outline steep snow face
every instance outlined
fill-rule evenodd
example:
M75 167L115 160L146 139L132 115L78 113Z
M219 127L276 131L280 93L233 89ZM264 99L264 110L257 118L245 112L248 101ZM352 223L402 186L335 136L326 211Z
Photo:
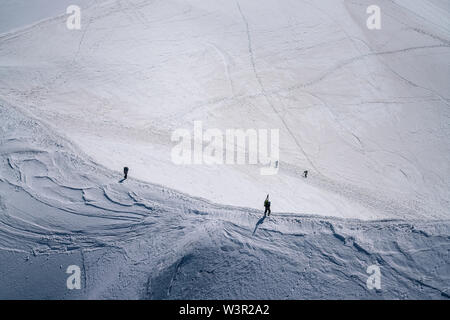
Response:
M217 205L162 187L130 179L120 184L121 176L92 162L77 148L41 123L24 115L0 99L0 299L74 299L81 298L104 299L385 299L449 299L450 266L448 262L450 227L449 221L403 221L397 220L365 221L290 214L275 214L265 218L259 210ZM82 271L81 290L67 290L68 265L78 265ZM380 289L367 289L367 268L372 265L379 266L381 274Z
M73 141L94 160L110 169L119 170L125 165L131 168L129 175L224 204L260 208L266 194L270 193L274 210L365 219L393 217L438 219L449 216L450 183L449 100L450 60L449 5L447 1L376 1L381 8L382 30L368 30L366 25L368 1L326 1L268 0L213 1L205 0L176 1L111 0L95 2L82 9L82 30L67 30L65 15L0 37L0 96L29 111ZM278 175L260 176L260 165L176 165L171 160L171 134L178 128L192 129L194 120L201 120L204 128L280 129L280 157ZM303 170L311 171L307 180L300 177Z

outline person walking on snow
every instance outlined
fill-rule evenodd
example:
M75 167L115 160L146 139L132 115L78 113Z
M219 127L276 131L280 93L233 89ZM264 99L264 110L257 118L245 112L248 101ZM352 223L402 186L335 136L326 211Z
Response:
M129 169L128 167L124 167L123 172L124 170L124 180L128 179L127 178L127 176Z
M268 194L264 202L265 211L264 214L265 216L267 212L268 216L270 216L271 211L270 208L270 204L271 204L269 200L269 196Z

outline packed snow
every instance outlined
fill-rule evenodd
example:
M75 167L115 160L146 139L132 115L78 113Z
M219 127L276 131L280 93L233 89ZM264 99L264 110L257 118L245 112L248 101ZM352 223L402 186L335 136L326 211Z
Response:
M448 298L450 281L449 251L450 247L450 87L450 4L446 1L377 1L382 13L382 30L368 30L366 9L373 1L298 1L294 0L184 1L111 0L70 2L82 6L82 30L67 29L66 1L53 6L50 1L37 0L32 12L25 1L0 1L0 256L0 298L203 299L219 298L292 299L375 299ZM260 165L178 165L171 160L172 134L177 129L193 130L195 121L201 121L205 129L280 129L279 171L275 175L260 175ZM83 277L82 290L67 290L67 265L80 265ZM379 265L382 276L381 289L367 289L367 266ZM272 202L272 216L263 218L262 203L268 193ZM122 167L130 167L129 179L122 181ZM304 170L310 171L307 180L302 175Z

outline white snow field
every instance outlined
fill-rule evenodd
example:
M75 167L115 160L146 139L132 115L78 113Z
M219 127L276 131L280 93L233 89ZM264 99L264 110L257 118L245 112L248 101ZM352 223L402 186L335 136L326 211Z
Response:
M37 0L31 7L24 1L0 1L0 247L0 298L99 299L415 299L449 299L450 281L450 3L446 1L245 0L233 1L203 0L176 1L122 0L72 1L82 6L82 30L70 30L66 27L65 0L54 6L47 0ZM181 128L192 130L194 121L202 121L204 129L280 129L279 173L272 175L260 175L261 165L177 165L171 161L172 133ZM78 264L83 274L81 291L66 289L66 267ZM368 5L381 7L381 30L369 30L366 25ZM382 274L380 290L367 289L367 266L378 265ZM273 214L264 220L261 207L266 194L270 194ZM130 178L120 183L122 167L130 166ZM306 180L301 175L304 169L311 172ZM22 8L33 8L33 14L25 14Z

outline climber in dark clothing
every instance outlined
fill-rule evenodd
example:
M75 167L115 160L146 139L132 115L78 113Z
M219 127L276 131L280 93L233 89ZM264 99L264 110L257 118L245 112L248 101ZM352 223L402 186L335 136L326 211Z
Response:
M304 172L304 178L307 178L308 172L306 169Z
M128 178L127 177L129 169L128 167L124 167L123 172L124 170L124 180Z
M264 202L264 204L265 210L264 215L268 214L269 217L271 212L270 208L270 204L271 204L269 200L269 196L268 194Z

